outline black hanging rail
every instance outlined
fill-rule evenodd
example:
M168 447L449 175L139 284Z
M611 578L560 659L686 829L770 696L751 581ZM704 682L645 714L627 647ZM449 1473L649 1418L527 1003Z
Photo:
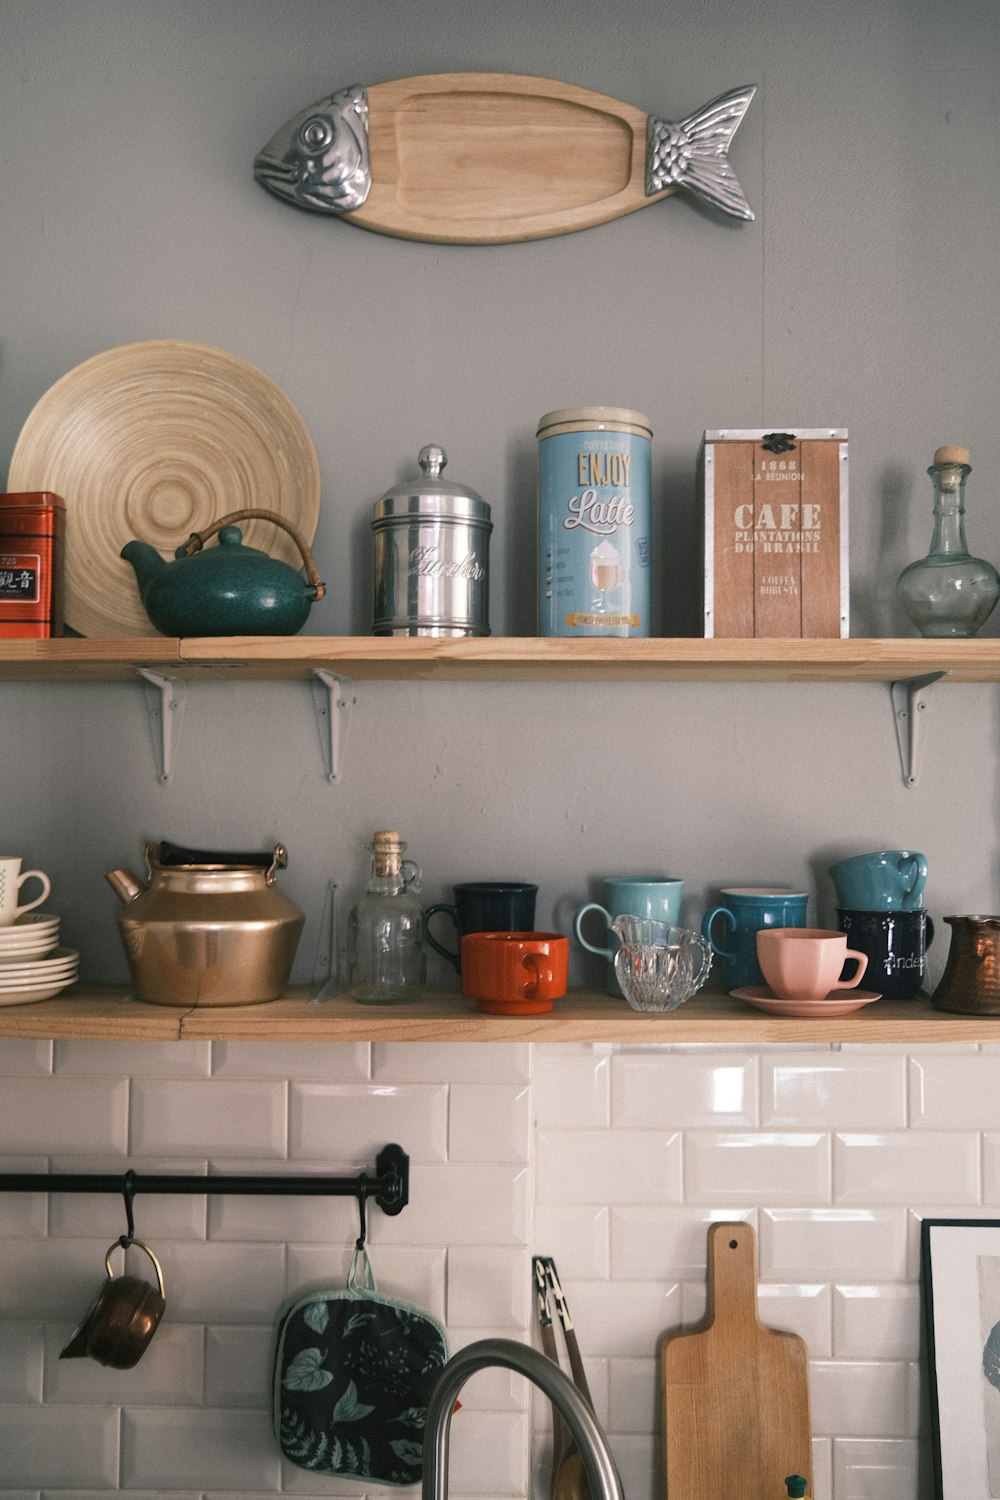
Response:
M353 1176L293 1175L210 1175L140 1174L130 1170L118 1174L70 1173L0 1174L0 1192L70 1192L123 1194L128 1202L135 1193L342 1196L357 1197L363 1209L366 1199L372 1200L388 1215L398 1215L407 1204L409 1156L397 1145L389 1144L376 1157L376 1174L373 1178L365 1170Z

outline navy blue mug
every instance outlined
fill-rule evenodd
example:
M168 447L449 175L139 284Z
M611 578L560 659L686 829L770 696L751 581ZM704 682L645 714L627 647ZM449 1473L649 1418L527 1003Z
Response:
M849 946L869 956L864 985L887 998L908 998L917 992L924 980L926 952L933 939L933 924L925 909L898 911L840 909L838 913L839 929L847 934Z
M450 962L460 974L461 970L460 952L446 949L430 932L430 919L435 913L445 912L452 918L459 940L470 933L491 931L524 932L534 931L537 885L521 882L486 882L461 882L454 886L455 903L435 903L424 910L424 929L427 943L432 949Z

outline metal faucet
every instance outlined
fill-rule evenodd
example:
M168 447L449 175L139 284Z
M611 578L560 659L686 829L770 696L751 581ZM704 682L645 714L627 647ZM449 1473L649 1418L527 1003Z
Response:
M580 1450L589 1484L591 1500L625 1500L622 1487L607 1440L589 1404L559 1367L533 1347L506 1339L484 1339L469 1344L446 1363L432 1392L427 1408L422 1483L422 1500L447 1500L448 1447L451 1417L458 1393L470 1375L484 1368L500 1366L519 1372L544 1392L564 1417Z

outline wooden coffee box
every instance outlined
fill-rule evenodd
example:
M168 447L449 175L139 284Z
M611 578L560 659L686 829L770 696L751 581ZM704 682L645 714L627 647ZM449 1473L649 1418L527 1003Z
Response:
M704 515L704 632L706 637L830 638L849 635L848 480L848 446L845 428L775 432L762 430L706 430L700 455L698 480Z

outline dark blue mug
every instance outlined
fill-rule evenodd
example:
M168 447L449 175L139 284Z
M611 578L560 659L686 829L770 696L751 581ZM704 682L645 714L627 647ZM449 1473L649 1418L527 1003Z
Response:
M486 931L527 932L534 930L537 885L523 882L461 882L454 886L455 903L435 903L424 910L424 927L427 944L461 972L460 951L451 951L435 938L430 929L430 918L437 912L446 912L454 924L459 942L467 934Z
M837 910L839 929L847 934L849 946L868 955L865 986L887 998L909 998L918 991L924 979L926 952L933 939L933 924L925 909L907 911L841 909Z

